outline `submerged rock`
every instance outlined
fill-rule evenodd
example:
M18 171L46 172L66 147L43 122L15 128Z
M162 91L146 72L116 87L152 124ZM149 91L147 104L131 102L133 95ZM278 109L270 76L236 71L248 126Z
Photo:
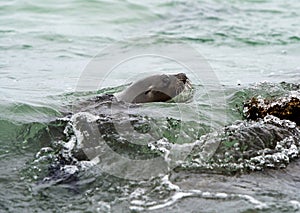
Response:
M295 123L287 120L283 120L271 115L267 115L267 116L256 121L239 121L231 125L226 127L221 131L203 136L195 145L193 150L190 155L189 160L183 164L183 168L186 168L201 171L207 171L215 173L224 173L229 174L233 172L246 172L256 170L261 170L265 168L273 168L277 169L286 167L292 160L299 157L300 149L300 132Z

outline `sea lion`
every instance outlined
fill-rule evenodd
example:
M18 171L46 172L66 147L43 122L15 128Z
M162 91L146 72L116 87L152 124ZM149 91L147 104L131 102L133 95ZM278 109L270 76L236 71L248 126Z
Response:
M123 101L129 103L138 103L159 102L164 102L169 101L176 97L183 92L189 94L184 94L188 96L183 99L189 98L191 95L192 87L191 83L187 77L183 72L178 74L169 75L165 74L159 74L147 77L137 81L133 83L126 89L122 92L115 95L119 101Z
M90 112L96 114L100 112L104 113L105 109L111 108L111 104L122 107L125 103L134 104L138 103L161 102L187 102L193 97L194 93L194 89L191 82L188 78L185 73L180 73L176 74L158 74L146 77L142 79L136 81L132 83L124 90L118 93L110 94L103 94L95 96L87 100L85 100L73 106L73 113L65 112L66 116L77 112L84 111ZM102 106L107 105L107 108Z

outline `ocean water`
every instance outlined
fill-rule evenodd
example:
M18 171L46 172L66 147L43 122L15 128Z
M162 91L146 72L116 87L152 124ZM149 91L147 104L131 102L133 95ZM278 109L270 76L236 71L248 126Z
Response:
M214 170L208 172L199 167L195 167L183 158L176 162L179 168L170 167L165 171L146 178L133 169L127 176L107 168L103 170L100 166L90 166L80 171L75 180L69 182L43 181L48 175L51 160L42 160L56 153L46 151L51 145L42 135L50 123L65 116L66 112L78 112L78 103L99 94L119 92L128 84L136 79L155 73L174 73L185 72L193 83L195 92L193 101L179 104L165 103L145 104L137 113L143 115L149 123L153 117L156 130L171 142L176 143L173 132L168 132L170 127L177 126L172 121L180 120L186 137L178 139L179 150L184 150L188 145L201 141L200 137L219 132L226 126L230 126L243 119L240 107L253 96L272 97L282 97L299 91L300 67L300 2L278 0L234 1L213 0L185 1L135 1L100 0L86 1L81 0L61 1L13 0L0 2L0 154L0 212L164 212L300 212L300 195L298 189L300 185L300 160L290 158L285 168L264 168L259 171L225 173ZM154 146L167 149L160 137ZM68 141L55 139L50 142L60 144ZM135 148L125 147L134 152ZM75 166L70 169L79 169Z

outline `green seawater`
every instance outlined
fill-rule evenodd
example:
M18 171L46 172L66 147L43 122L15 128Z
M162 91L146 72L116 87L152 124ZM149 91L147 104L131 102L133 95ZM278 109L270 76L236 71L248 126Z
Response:
M172 173L169 178L171 182L187 192L194 190L195 195L177 194L160 177L145 181L131 181L103 174L100 170L91 168L80 174L79 179L74 185L62 184L40 185L39 174L47 172L48 163L35 163L37 153L46 145L40 136L49 123L71 111L76 103L99 94L119 92L123 87L137 78L153 73L178 73L189 69L168 59L148 56L133 58L127 61L117 61L114 67L107 68L104 75L99 77L95 89L91 91L80 91L78 86L84 77L88 85L96 79L92 76L82 76L93 59L107 56L112 60L117 58L115 52L108 52L113 45L120 43L125 46L117 50L126 54L129 48L154 46L163 49L167 44L180 42L196 50L210 67L209 71L214 73L214 84L207 88L202 76L207 72L202 70L193 70L191 80L196 90L194 98L197 108L197 117L189 108L181 107L184 121L199 122L210 131L217 130L242 118L240 112L243 102L253 96L278 97L285 95L291 90L299 90L300 70L300 2L289 0L214 0L178 1L96 0L87 1L81 0L42 0L13 0L0 2L0 212L137 212L141 211L162 212L300 212L300 161L294 161L284 170L269 170L234 176L193 172ZM174 106L170 107L163 104L145 106L147 113L153 117L173 116L180 119ZM173 51L180 54L180 50L174 49Z

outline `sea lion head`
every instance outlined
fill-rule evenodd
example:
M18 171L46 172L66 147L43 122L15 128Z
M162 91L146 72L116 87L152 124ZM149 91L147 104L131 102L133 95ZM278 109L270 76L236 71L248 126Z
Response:
M136 103L159 102L164 102L169 101L178 96L185 91L190 93L192 89L192 86L185 73L180 73L178 74L171 75L163 74L159 74L147 77L136 82L132 84L126 89L116 96L118 100L130 103Z

